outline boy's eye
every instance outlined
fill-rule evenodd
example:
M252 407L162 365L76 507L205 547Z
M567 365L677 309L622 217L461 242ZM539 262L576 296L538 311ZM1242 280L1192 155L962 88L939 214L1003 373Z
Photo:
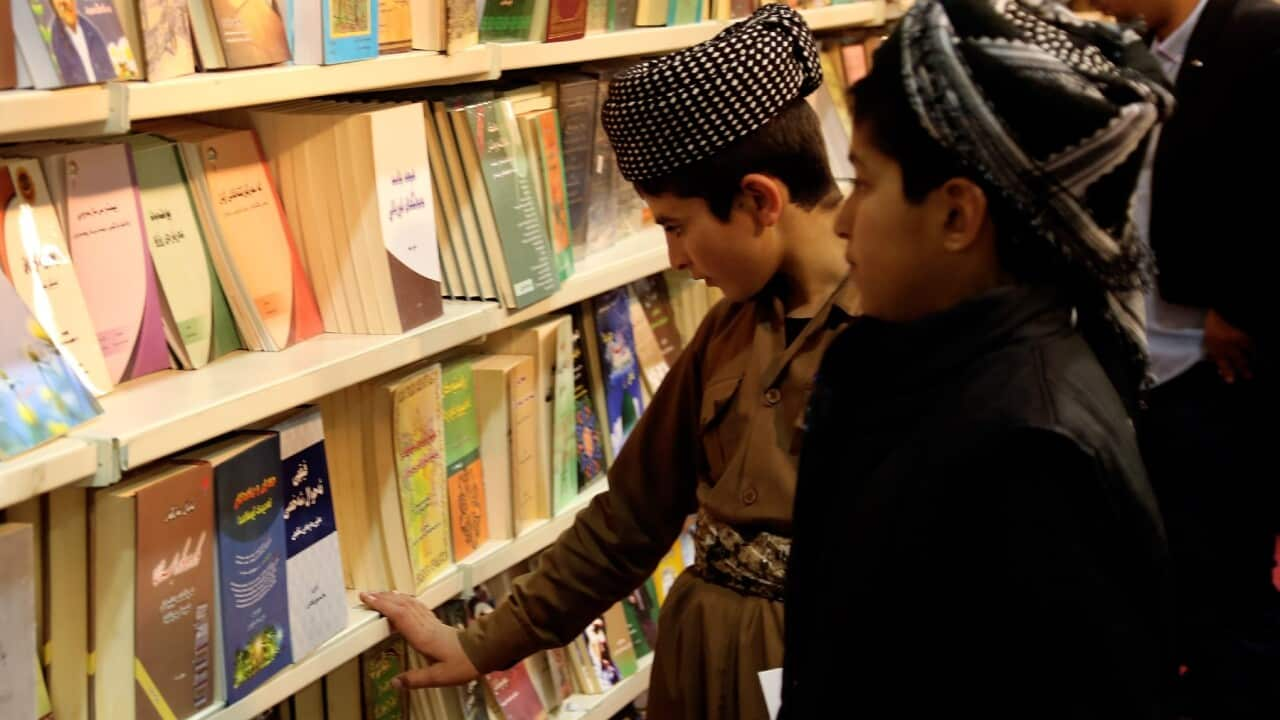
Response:
M664 231L669 235L678 235L680 231L681 227L674 225L667 225L663 227Z

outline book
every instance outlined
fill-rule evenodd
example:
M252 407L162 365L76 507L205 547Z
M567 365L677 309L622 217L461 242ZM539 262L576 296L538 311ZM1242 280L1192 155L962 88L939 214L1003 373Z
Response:
M454 54L473 46L479 42L479 9L476 2L472 0L445 0L447 43L447 54Z
M533 358L525 355L494 355L477 358L473 363L475 398L481 433L481 455L485 460L486 500L489 510L490 537L502 539L519 535L536 523L549 517L538 502L538 422L541 406L536 393L536 371Z
M650 396L656 392L670 369L655 333L641 304L633 288L628 286L627 290L629 311L636 350L636 358L640 368L645 386Z
M115 8L110 0L84 0L57 2L49 0L11 0L16 40L23 63L28 69L37 88L46 88L101 83L111 81L136 79L139 75L137 62ZM83 44L84 52L77 50L78 41Z
M446 458L448 478L449 505L454 555L456 562L464 559L489 539L482 459L479 452L479 433L476 417L471 362L465 358L446 363L443 372L443 391Z
M137 5L147 81L154 82L195 73L195 52L192 40L188 4L186 0L139 0Z
M58 437L101 413L101 409L94 397L80 381L68 359L62 355L44 330L30 313L7 278L0 278L0 325L4 330L0 337L0 460L4 460Z
M613 32L630 29L636 27L637 7L637 0L609 0L608 31Z
M600 616L589 623L583 633L586 643L587 658L592 676L592 684L601 692L611 689L623 679L612 656L612 648L606 629L606 619Z
M486 710L485 687L481 680L476 679L457 686L455 690L458 697L463 720L489 720L489 715ZM454 599L445 603L438 611L441 621L459 630L464 630L469 623L467 601Z
M364 720L400 720L407 717L406 695L393 685L392 681L408 668L407 650L404 639L398 635L392 635L360 655L360 662L364 715Z
M35 586L39 579L35 573L33 526L19 523L2 523L0 527L0 567L4 568L4 581L0 583L0 717L18 719L35 718L37 713L37 677L39 671L34 660L37 656Z
M575 313L573 324L573 365L575 446L577 454L577 476L579 492L605 473L605 450L602 435L603 428L596 402L597 394L592 390L580 313Z
M290 59L289 44L283 20L274 4L269 0L210 0L212 15L216 22L226 68L236 69L278 64Z
M162 314L162 300L147 242L132 160L125 144L109 144L73 150L62 156L65 185L67 232L71 254L112 380L117 383L170 368Z
M135 135L128 138L136 172L148 246L162 292L164 318L170 346L184 368L197 369L231 351L243 348L227 300L212 264L177 148L173 143L155 136Z
M658 274L634 281L630 286L634 300L639 302L664 358L669 366L674 366L682 351L684 342L675 320L675 314L664 275Z
M190 716L215 701L213 630L215 615L214 553L215 537L213 479L209 465L162 462L128 476L121 485L97 491L92 504L93 644L96 661L92 694L97 715L155 719Z
M587 25L588 0L549 0L548 16L545 37L545 42L553 42L577 39L585 36Z
M597 82L592 76L573 74L557 76L557 96L556 103L561 126L563 161L574 262L581 262L587 255L588 213L592 188L592 166L597 116Z
M604 615L607 636L610 648L610 657L617 670L619 676L624 679L635 674L637 669L637 655L632 642L631 629L627 621L625 610L622 603L618 601Z
M589 345L594 344L596 350L594 354L604 392L603 402L597 402L603 408L608 434L608 447L615 459L644 409L639 368L631 323L628 297L625 289L615 289L602 294L590 301L595 334L588 334L586 339Z
M284 519L285 495L281 480L280 441L275 435L238 436L212 443L180 456L176 459L207 463L212 467L216 514L217 539L218 635L221 639L222 663L228 705L239 701L292 661L287 583L287 544Z
M536 689L526 664L522 661L508 669L486 673L485 679L502 716L507 720L547 720L547 711ZM474 620L492 612L501 599L486 583L476 587L467 603L469 620Z
M378 23L377 30L379 54L391 54L409 50L412 46L413 32L410 0L378 0ZM427 3L422 3L424 9Z
M537 160L529 165L536 172L541 190L540 196L546 228L555 254L558 278L562 283L574 273L572 238L560 127L559 115L555 108L520 116L521 128L527 149L532 149L531 156Z
M514 42L535 40L533 22L537 0L486 1L479 26L479 42Z
M34 160L11 159L0 162L0 272L10 280L28 308L59 350L69 361L79 381L96 397L104 395L114 386L98 341L85 297L71 259L70 251L51 200L39 162Z
M17 50L15 42L10 5L10 0L0 0L0 90L14 88L18 83L17 60ZM13 2L21 2L24 0L13 0Z
M652 593L652 577L627 596L621 601L626 615L626 620L631 632L631 640L637 657L642 657L651 653L657 646L658 626L657 622L656 603Z
M324 59L326 64L346 62L377 57L379 53L379 3L375 0L322 0L324 31Z
M304 658L321 644L346 628L349 614L342 572L342 556L335 518L333 493L326 453L325 430L319 408L305 407L291 412L284 417L261 426L277 435L281 453L281 480L285 487L284 515L287 553L287 582L292 653L295 660Z

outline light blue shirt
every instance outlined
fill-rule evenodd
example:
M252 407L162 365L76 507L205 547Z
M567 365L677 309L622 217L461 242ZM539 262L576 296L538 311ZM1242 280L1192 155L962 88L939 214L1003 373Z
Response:
M1168 382L1197 364L1204 356L1203 350L1205 309L1171 304L1159 297L1158 290L1153 288L1146 298L1147 330L1152 373L1157 384ZM1155 40L1152 51L1170 81L1175 81L1181 69L1191 36L1207 4L1207 0L1200 0L1188 19L1163 41ZM1144 242L1150 242L1150 229L1153 168L1158 135L1150 144L1134 195L1134 216L1139 234Z

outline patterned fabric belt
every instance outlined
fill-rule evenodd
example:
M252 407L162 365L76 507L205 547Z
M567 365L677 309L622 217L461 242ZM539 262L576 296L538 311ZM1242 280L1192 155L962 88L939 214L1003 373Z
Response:
M696 552L695 569L702 579L740 593L776 601L784 600L786 573L792 539L767 532L761 532L748 540L734 528L708 515L704 510L700 509L697 515L694 536Z

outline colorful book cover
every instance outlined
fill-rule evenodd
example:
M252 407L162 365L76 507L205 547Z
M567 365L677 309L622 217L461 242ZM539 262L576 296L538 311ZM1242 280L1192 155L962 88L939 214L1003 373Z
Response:
M349 609L346 600L340 546L333 505L332 486L327 460L323 422L319 408L304 408L270 428L278 434L281 453L281 479L285 486L284 514L287 552L287 581L293 658L301 659L347 626Z
M656 599L653 594L652 579L650 579L622 600L628 624L631 629L632 641L637 657L642 657L651 653L657 646L657 635L658 631Z
M117 383L171 367L164 332L161 297L147 241L131 157L125 144L109 144L77 150L64 155L69 248L111 377Z
M481 681L476 679L456 687L462 711L462 720L490 720L486 709L485 688ZM447 601L438 611L441 621L459 630L464 630L469 623L468 610L466 601L459 599Z
M652 576L656 593L655 598L659 607L664 604L672 586L686 567L682 556L680 542L677 541L659 563Z
M424 107L419 104L405 104L379 110L369 115L371 142L376 178L378 209L401 331L407 331L443 315L442 292L442 274L433 205L427 201L433 194L424 123Z
M19 2L29 1L31 10L36 19L41 37L57 70L62 85L71 86L134 79L139 76L137 61L118 17L116 8L110 0L15 0Z
M393 401L393 438L404 532L408 541L410 562L416 587L422 589L450 566L451 540L449 529L450 504L445 442L448 437L444 391L445 380L440 364L432 364L395 387Z
M540 162L539 175L544 191L548 232L555 254L559 279L564 282L574 273L572 243L572 229L569 210L567 187L560 130L560 120L558 111L553 109L533 114L538 130L537 154Z
M577 475L579 492L605 473L605 455L598 410L591 390L580 318L575 314L573 324L573 371L575 435L577 455Z
M36 620L36 589L35 544L33 529L30 524L8 523L0 525L0 567L4 567L4 580L0 585L0 717L18 719L35 718L37 711L37 665L32 661L37 655Z
M485 4L479 27L479 42L520 42L530 40L531 26L537 0L491 0Z
M228 69L244 68L278 64L290 60L289 44L283 21L272 0L212 0L213 13L216 20Z
M42 170L37 160L4 160L6 166L0 165L0 270L12 283L40 325L48 331L54 344L70 362L80 381L94 396L101 397L114 386L89 311L59 220L51 202Z
M547 712L524 662L520 662L505 670L486 673L485 680L505 720L547 720ZM499 601L485 584L474 588L472 597L467 601L468 617L472 621L492 612Z
M378 45L380 54L391 54L409 50L412 45L412 20L409 0L378 0Z
M195 52L192 40L187 0L139 0L138 6L146 65L147 80L151 82L192 74L195 70Z
M583 634L587 645L588 660L599 684L601 691L606 691L613 687L622 680L622 676L612 656L611 646L606 630L606 622L604 617L599 617L589 623Z
M605 385L606 413L610 443L616 458L643 411L644 405L640 374L630 318L629 301L625 287L600 294L592 302L599 341L601 371Z
M633 282L631 287L657 340L663 356L669 366L674 366L683 349L683 341L675 321L675 315L667 285L663 275L657 274Z
M375 0L322 0L324 31L324 55L326 64L333 64L377 57L379 53L379 39L377 30L379 23L379 3Z
M393 634L362 654L360 660L363 690L364 720L401 720L407 716L406 696L391 682L408 668L407 650L403 637Z
M505 99L465 107L466 117L477 152L509 272L517 307L523 307L549 296L559 288L555 256L538 207L531 174L512 105Z
M702 3L698 0L671 0L668 10L667 25L672 26L696 23L701 21L701 11Z
M561 124L561 135L567 197L574 260L579 263L585 258L587 245L588 214L592 189L592 165L597 117L597 83L594 77L582 75L571 75L560 78L557 85L557 107Z
M179 356L187 360L190 368L195 369L241 346L230 309L212 264L176 146L165 140L151 136L132 136L129 141L132 149L149 248L163 294L166 310L177 336L182 347L178 349Z
M657 338L640 303L632 290L628 288L630 314L637 359L641 369L645 385L651 393L656 393L663 380L670 370Z
M199 143L204 177L213 208L219 237L231 259L235 274L264 331L267 350L279 350L323 332L323 324L312 288L300 261L280 202L256 137L252 131L231 131Z
M553 376L552 435L552 513L557 514L563 511L577 499L579 493L577 444L576 439L576 407L574 383L574 338L572 322L569 316L562 315L555 328L555 352Z
M72 428L100 414L101 410L93 396L80 381L71 364L59 351L19 297L7 278L0 278L0 326L5 329L0 335L0 461L67 433Z
M609 7L608 28L610 32L633 29L636 25L637 0L610 0Z
M479 43L479 9L477 3L472 0L446 0L447 53L453 54Z
M479 433L474 404L472 369L469 360L457 360L445 366L443 374L443 392L446 456L452 536L455 560L462 560L488 539L487 514L484 491L482 464L479 451Z
M627 622L625 610L622 603L618 601L604 615L611 658L616 667L621 678L626 678L635 674L637 669L637 654L632 642L631 630Z
M290 625L287 585L287 542L284 517L285 495L281 480L280 443L275 436L263 436L238 446L236 453L214 466L218 534L217 543L223 659L228 705L237 702L291 662Z
M135 657L135 705L139 717L148 720L189 716L214 702L214 678L213 661L215 507L212 474L208 464L189 464L185 469L140 489L136 494Z
M546 42L552 42L570 40L581 38L586 34L588 0L550 0L546 38Z

